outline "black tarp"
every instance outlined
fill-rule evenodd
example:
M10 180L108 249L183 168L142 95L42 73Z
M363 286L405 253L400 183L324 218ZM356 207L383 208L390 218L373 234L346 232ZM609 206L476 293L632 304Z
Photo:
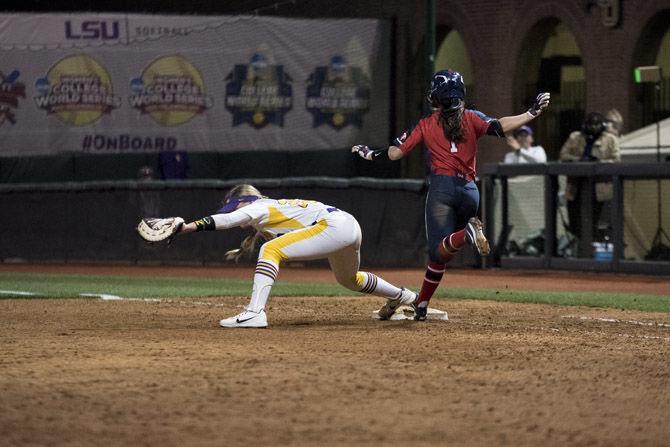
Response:
M5 262L22 261L154 263L173 264L223 263L223 252L233 248L249 233L241 229L201 233L179 237L169 247L164 244L147 245L135 234L135 227L142 216L179 216L192 220L211 214L217 209L224 194L236 181L187 181L130 181L47 183L0 185L0 260ZM423 208L425 193L423 182L418 180L382 180L378 179L315 177L253 180L265 195L276 198L303 198L321 201L350 212L358 219L363 231L362 266L419 267L425 263L425 237Z

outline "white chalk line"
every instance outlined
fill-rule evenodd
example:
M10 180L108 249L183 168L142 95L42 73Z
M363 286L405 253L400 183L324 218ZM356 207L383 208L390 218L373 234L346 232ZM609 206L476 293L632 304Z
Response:
M636 338L654 340L670 341L670 337L666 337L649 335L632 334L618 333L617 336L627 338ZM457 321L452 322L459 324L464 324L474 326L480 326L491 327L499 329L511 329L508 325L489 323L466 321ZM563 332L570 333L570 330L556 328L552 327L534 326L523 326L523 329L544 332ZM590 331L579 332L580 335L592 336L594 338L602 338L606 334ZM561 318L571 318L571 316L564 316ZM656 323L660 325L667 326L663 323Z
M621 337L632 338L653 339L657 340L670 341L670 337L653 336L645 335L641 335L621 334L616 334Z
M228 305L202 301L189 301L169 299L153 298L127 298L116 295L103 293L80 293L78 296L90 298L98 298L104 301L132 301L137 302L160 303L180 304L196 306L217 307L223 307ZM26 291L0 290L0 295L36 296L36 293Z
M123 298L119 296L110 294L106 294L86 293L80 293L79 296L86 297L97 297L103 300L123 300Z
M635 325L643 326L656 327L666 327L670 328L670 324L666 323L654 322L645 322L633 320L622 320L614 318L605 318L593 317L574 315L566 315L560 317L562 318L571 319L588 320L604 322L609 323L619 323Z
M97 297L105 301L122 301L141 302L156 303L179 304L195 306L216 307L223 307L227 305L222 304L200 301L191 301L170 299L154 298L131 298L121 297L116 295L88 293L84 294L83 293L79 296L88 297Z

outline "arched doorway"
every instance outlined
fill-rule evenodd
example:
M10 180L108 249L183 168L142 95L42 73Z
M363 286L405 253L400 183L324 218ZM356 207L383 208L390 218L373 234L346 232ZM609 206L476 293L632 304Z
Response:
M532 28L526 37L516 64L514 83L514 110L522 110L530 105L539 92L548 91L552 94L551 107L544 113L542 118L530 124L534 129L537 142L545 148L549 160L556 160L563 143L571 132L580 128L585 114L586 90L584 70L581 54L574 35L568 27L558 19L553 17L541 20Z
M440 27L436 30L437 40L440 43L436 52L435 65L435 71L446 69L455 70L462 74L466 85L466 101L471 102L475 97L474 77L470 59L465 45L458 31L445 27Z
M663 10L656 14L644 27L635 49L634 64L630 71L636 66L657 65L661 67L662 73L662 78L659 89L651 83L634 85L635 98L634 109L631 115L631 125L628 130L632 130L651 124L670 116L670 10Z
M661 67L662 73L662 80L660 100L654 105L660 119L666 118L670 116L670 17L669 20L665 22L667 26L666 31L660 45L655 64Z

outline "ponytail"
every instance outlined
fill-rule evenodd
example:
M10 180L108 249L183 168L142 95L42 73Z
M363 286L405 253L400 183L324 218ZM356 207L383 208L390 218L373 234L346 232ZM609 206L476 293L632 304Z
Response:
M439 108L439 122L446 138L455 143L460 142L463 138L463 130L461 125L463 113L463 108L461 107L455 111L448 111L443 108Z

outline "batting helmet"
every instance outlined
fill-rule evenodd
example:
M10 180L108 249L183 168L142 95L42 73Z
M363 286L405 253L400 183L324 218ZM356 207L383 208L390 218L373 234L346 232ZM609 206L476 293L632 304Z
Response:
M248 184L240 184L232 188L226 195L222 204L222 206L216 213L228 213L234 211L240 203L247 202L252 202L263 197L259 190L253 186Z
M433 106L441 106L448 111L454 111L460 108L465 95L465 87L461 73L450 70L442 70L435 73L432 78L428 98Z

